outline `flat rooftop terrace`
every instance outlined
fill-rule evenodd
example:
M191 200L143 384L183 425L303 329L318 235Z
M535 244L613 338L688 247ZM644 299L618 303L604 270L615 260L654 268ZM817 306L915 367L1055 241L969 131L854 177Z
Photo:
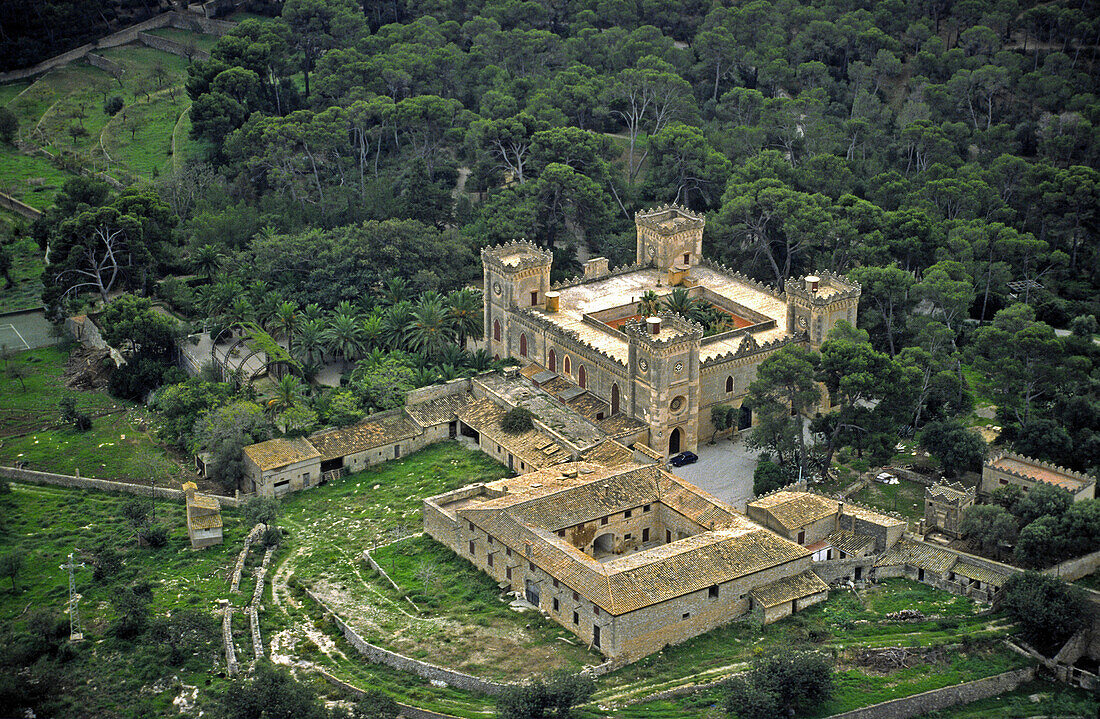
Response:
M663 298L674 290L665 281L667 274L654 268L647 268L586 283L560 288L560 310L555 313L548 313L543 309L534 309L556 325L574 332L586 343L604 352L625 365L628 359L628 342L625 336L609 327L598 327L583 320L584 315L637 302L648 291L653 291ZM775 328L753 332L753 336L759 344L787 337L785 328L787 307L784 300L705 266L693 266L689 276L717 295L759 313L776 322ZM705 361L737 350L744 338L744 334L705 344L701 351L701 360Z
M1002 457L991 463L992 467L1028 476L1034 479L1061 487L1070 491L1075 492L1085 486L1085 482L1078 479L1035 464L1008 457Z

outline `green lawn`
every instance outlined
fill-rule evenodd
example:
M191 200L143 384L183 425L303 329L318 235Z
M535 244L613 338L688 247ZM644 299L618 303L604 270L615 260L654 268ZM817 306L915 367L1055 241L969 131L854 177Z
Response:
M211 49L217 41L218 37L214 35L192 32L192 31L169 27L153 29L149 34L159 36L179 43L185 46L191 43L195 48L209 53Z
M36 242L31 237L22 237L13 241L10 247L13 263L10 273L13 286L0 289L0 312L5 312L42 306L42 287L41 276L44 270L43 255ZM6 221L0 216L0 225Z
M0 190L39 210L43 210L51 204L63 184L71 175L57 168L47 157L24 154L9 145L0 143Z
M0 85L0 106L5 106L16 96L32 84L28 79L7 84Z
M918 520L924 516L924 497L925 487L918 483L900 479L899 484L893 485L885 484L874 481L850 497L854 502L877 509L894 512L913 520Z
M52 347L22 352L5 360L5 372L0 378L0 428L9 434L27 433L0 439L0 463L9 465L23 461L29 469L109 479L148 482L152 474L160 483L171 483L171 479L162 472L170 471L181 477L187 468L159 446L153 435L156 418L141 406L127 403L112 397L104 391L79 391L66 389L61 375L69 353L63 348ZM73 397L79 410L94 416L92 430L81 432L71 427L55 427L60 421L59 402L62 397ZM27 375L21 383L7 374L7 363L23 368ZM152 462L160 463L161 475L149 467Z

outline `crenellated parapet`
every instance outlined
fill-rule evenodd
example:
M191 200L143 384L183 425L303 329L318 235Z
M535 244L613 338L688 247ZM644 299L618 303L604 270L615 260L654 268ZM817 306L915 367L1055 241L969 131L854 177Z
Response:
M628 274L645 268L637 263L632 263L610 269L607 273L594 276L575 275L574 277L551 284L551 290L558 290L570 287L577 286L592 282L601 281L613 277Z
M502 273L511 274L537 268L549 267L553 258L552 253L527 240L521 239L494 246L489 246L482 249L481 254L483 265Z
M807 332L801 331L792 335L777 338L773 340L761 343L756 340L752 335L746 335L736 350L712 357L703 361L701 365L705 368L737 360L741 360L757 355L775 351L786 345L804 343L808 342Z
M821 307L838 303L847 300L858 300L861 294L861 288L860 284L829 271L822 271L815 275L807 275L800 278L788 278L785 283L785 291L787 295L810 305Z
M772 286L751 278L737 270L732 269L720 262L704 257L700 262L701 265L717 272L741 284L780 300L786 301L786 297L783 293Z
M690 229L701 229L705 223L705 217L700 213L696 213L683 206L676 204L665 204L637 211L635 215L636 224L664 235L669 235Z
M650 318L642 319L632 319L625 322L622 327L623 332L629 337L646 345L654 351L660 350L687 342L700 342L704 332L703 326L678 314L672 313L661 313L657 316L659 331L653 334L653 327Z
M625 370L626 366L623 362L610 354L605 350L584 339L580 334L571 328L559 325L551 321L542 312L527 308L519 308L515 313L524 320L554 336L567 339L588 350L592 353Z

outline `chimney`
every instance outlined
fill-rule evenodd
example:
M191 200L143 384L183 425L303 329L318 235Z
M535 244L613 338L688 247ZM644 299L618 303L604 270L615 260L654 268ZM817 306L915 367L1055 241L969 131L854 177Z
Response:
M810 292L814 294L818 293L818 288L820 280L819 276L813 275L809 275L805 277L806 289Z
M650 335L658 335L661 328L661 321L659 317L648 317L646 320L647 327Z
M555 313L559 311L560 296L560 292L554 291L549 291L545 293L546 303L546 311L549 313Z

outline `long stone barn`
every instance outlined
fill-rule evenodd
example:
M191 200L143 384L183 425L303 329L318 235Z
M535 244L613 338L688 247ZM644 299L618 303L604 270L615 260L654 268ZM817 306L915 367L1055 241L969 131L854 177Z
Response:
M828 598L828 587L811 570L811 551L756 524L717 499L653 464L607 467L584 461L564 463L508 479L470 486L423 500L422 511L426 532L494 578L505 590L522 592L527 601L611 659L635 659L707 631L753 611L767 623Z
M550 284L551 252L525 241L482 249L484 292L484 347L496 357L511 357L542 370L532 377L539 385L560 384L554 391L563 401L583 405L596 421L620 416L639 422L647 432L638 438L665 456L697 449L699 438L712 436L711 407L721 403L739 410L735 420L738 430L752 426L752 412L741 405L762 361L789 342L816 349L839 320L856 325L860 285L828 272L788 280L780 291L702 257L703 216L677 206L665 206L636 214L636 259L633 265L611 270L605 257L587 261L583 276L558 284ZM663 302L677 288L683 288L692 299L725 320L711 335L700 325L662 308L640 303L650 290Z

